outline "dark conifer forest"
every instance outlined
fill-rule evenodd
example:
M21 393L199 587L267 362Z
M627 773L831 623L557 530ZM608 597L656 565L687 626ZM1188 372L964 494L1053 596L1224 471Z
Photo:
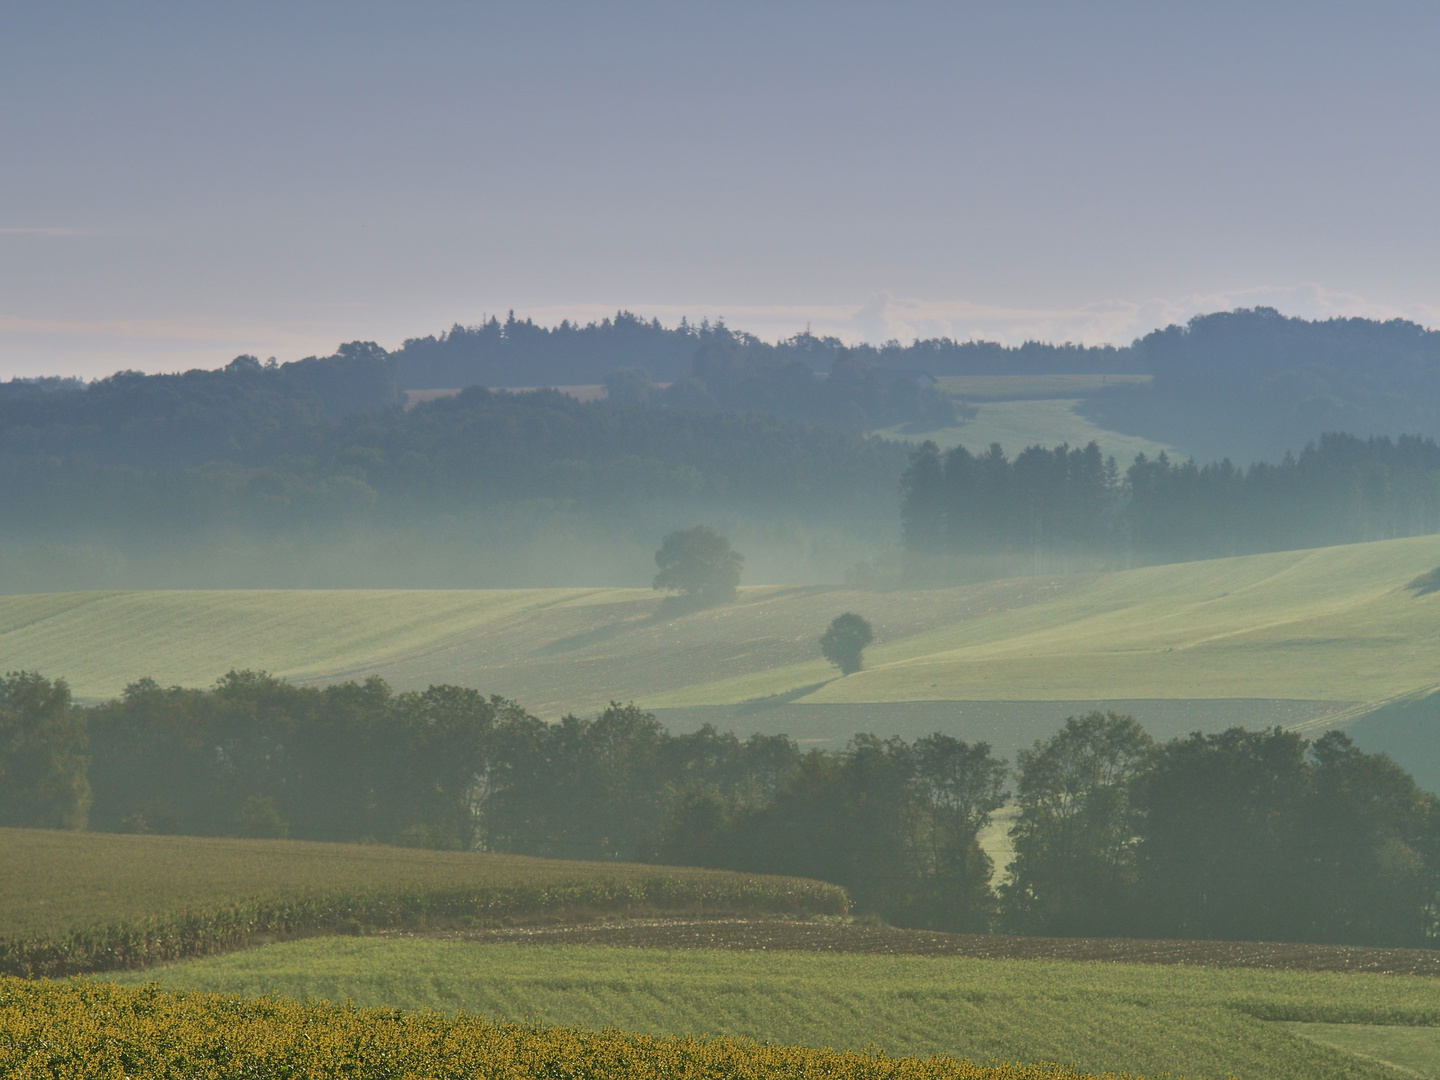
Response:
M960 446L943 454L931 442L916 450L902 479L902 516L906 546L919 556L946 559L1007 554L1028 558L1039 568L1181 561L1429 534L1440 530L1440 445L1414 437L1361 439L1332 433L1277 464L1257 463L1244 470L1227 461L1206 465L1140 456L1122 473L1114 459L1104 460L1096 443L1083 448L1031 446L1010 460L997 445L977 456Z

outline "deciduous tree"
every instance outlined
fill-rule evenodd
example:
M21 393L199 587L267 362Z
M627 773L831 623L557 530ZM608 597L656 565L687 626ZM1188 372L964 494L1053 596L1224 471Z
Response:
M83 829L87 823L91 794L88 773L89 760L83 755L87 745L85 715L71 706L69 687L62 678L52 682L33 672L17 672L0 679L0 825L51 828Z
M854 612L848 612L834 618L820 639L821 652L825 659L839 668L843 675L849 675L861 670L863 651L873 640L873 630L868 620Z
M1009 868L1011 880L1001 887L1006 920L1013 928L1027 932L1066 934L1116 933L1127 925L1127 904L1135 885L1139 816L1132 797L1134 783L1147 769L1153 746L1151 738L1132 717L1098 712L1067 719L1061 732L1018 754L1018 819L1011 831L1016 855Z
M670 532L664 539L654 558L659 568L652 585L657 590L679 592L703 603L720 603L734 598L740 579L744 557L733 549L726 538L708 526L698 524L688 530Z

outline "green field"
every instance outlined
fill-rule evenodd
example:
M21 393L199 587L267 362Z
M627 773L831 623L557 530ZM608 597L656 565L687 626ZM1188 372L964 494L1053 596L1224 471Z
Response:
M1133 387L1149 386L1153 379L1152 375L1135 373L1113 374L1077 374L939 376L936 381L936 388L947 394L969 400L1061 399L1096 393L1106 389L1120 386Z
M1414 1075L1429 1078L1440 1077L1440 1028L1390 1025L1303 1023L1287 1025L1297 1034L1333 1048L1395 1066Z
M890 1054L943 1052L976 1060L1061 1061L1085 1069L1267 1080L1395 1076L1392 1070L1275 1021L1404 1025L1440 1025L1440 987L1432 978L1048 961L979 960L953 957L883 956L481 944L427 939L331 939L286 943L122 977L132 983L158 979L164 987L323 998L408 1008L428 1007L595 1028L611 1025L656 1034L738 1035L779 1043L861 1049L874 1044ZM1422 1045L1437 1028L1382 1029Z
M978 454L996 442L1012 457L1031 445L1050 447L1066 444L1077 448L1094 440L1106 456L1114 456L1123 471L1139 453L1152 457L1162 452L1184 457L1183 452L1174 446L1100 427L1079 412L1084 397L1115 386L1145 386L1152 380L1150 375L1053 374L1021 376L950 376L937 378L936 389L969 403L975 410L974 415L951 427L920 431L905 424L875 432L884 437L914 442L933 440L942 450L961 445Z
M84 970L141 963L158 956L195 954L238 946L257 934L331 929L350 918L359 924L402 925L457 918L473 922L636 910L721 910L843 913L847 905L842 891L822 883L697 869L548 860L506 855L414 850L380 846L169 836L134 836L0 828L0 971Z
M847 678L828 680L803 699L819 703L931 700L1016 700L1264 698L1372 702L1440 682L1440 654L1433 645L1440 626L1440 593L1418 598L1404 586L1428 565L1440 561L1440 537L1422 538L1141 568L1120 573L1019 584L993 586L984 610L959 612L950 624L873 647L868 669ZM664 696L653 704L738 700L783 692L829 674L814 662Z
M1049 448L1064 444L1079 448L1092 441L1096 442L1105 456L1114 456L1122 470L1132 463L1138 453L1153 457L1163 451L1173 456L1184 456L1177 448L1142 437L1112 431L1098 426L1079 412L1080 397L976 401L974 416L953 427L916 431L907 425L883 429L875 433L884 437L912 442L933 441L944 450L961 444L974 453L982 453L993 443L999 443L1007 454L1013 457L1029 446L1040 445Z
M1416 597L1404 585L1440 562L1440 537L1428 537L1142 568L1109 574L1034 577L945 589L879 592L824 587L744 589L735 604L668 617L653 592L637 589L368 591L318 590L62 593L0 597L0 665L68 677L79 697L106 697L143 674L167 684L206 685L232 666L260 668L308 683L378 672L403 688L448 680L515 697L545 716L630 698L651 707L733 705L764 698L816 704L946 701L1055 701L1242 698L1340 702L1376 701L1440 682L1440 594ZM831 616L856 609L876 624L866 670L841 680L819 656L816 640Z
M254 667L310 684L380 673L399 689L449 681L512 697L545 718L598 709L611 700L639 702L680 730L711 722L729 729L787 732L808 745L832 745L859 730L912 737L936 730L990 741L1005 755L1052 731L1065 714L1111 706L1133 713L1158 736L1244 724L1321 725L1355 718L1371 706L1440 684L1440 593L1417 597L1405 584L1440 563L1440 536L1086 574L1031 577L944 589L880 591L825 587L744 588L736 604L672 615L648 589L103 592L0 597L0 667L67 677L81 699L107 697L144 674L166 684L207 685L229 668ZM830 619L848 609L867 615L877 630L865 670L843 679L818 656L817 638Z

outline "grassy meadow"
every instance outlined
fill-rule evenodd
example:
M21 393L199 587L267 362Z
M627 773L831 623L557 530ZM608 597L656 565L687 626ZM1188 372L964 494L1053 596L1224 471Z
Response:
M1099 373L1054 373L1038 375L985 375L939 376L936 381L936 388L947 394L967 400L1016 400L1033 399L1048 400L1072 398L1116 387L1143 387L1152 384L1153 375L1137 373L1105 374Z
M1388 1067L1335 1044L1319 1025L1358 1024L1418 1047L1433 1043L1440 1023L1440 990L1433 978L1033 960L981 960L968 958L486 944L428 939L330 938L285 943L121 977L122 982L255 995L270 993L376 1006L457 1010L589 1028L612 1027L660 1035L738 1036L772 1043L855 1049L876 1046L888 1054L948 1054L977 1061L1056 1061L1085 1070L1268 1080L1395 1076Z
M975 410L973 415L954 426L922 431L911 425L899 425L876 432L884 437L913 442L932 440L943 449L961 445L977 454L998 442L1011 457L1030 446L1085 445L1094 440L1106 456L1114 456L1123 471L1139 453L1152 457L1163 451L1173 456L1186 456L1177 447L1142 437L1102 428L1079 411L1085 397L1116 386L1147 386L1153 377L1141 374L1051 374L1047 375L971 376L942 376L935 382L938 390L969 403Z
M588 862L568 862L504 855L403 849L384 846L0 829L0 971L70 971L135 966L163 959L236 947L259 935L331 929L345 925L425 925L433 921L486 921L569 916L591 912L718 910L840 914L848 907L842 890L816 882L695 869Z
M881 706L916 702L1175 701L1254 699L1331 703L1331 709L1388 699L1440 682L1440 656L1432 646L1440 617L1440 594L1414 596L1405 583L1440 563L1440 536L1140 568L1107 574L1040 576L943 589L878 591L821 587L749 587L733 605L677 614L643 589L177 591L38 594L0 597L0 661L7 670L25 668L67 678L80 698L109 697L143 674L164 684L207 685L230 667L260 668L302 682L323 682L378 673L400 688L450 681L513 697L544 717L598 708L611 700L633 700L652 709L776 704ZM819 657L816 641L831 617L847 609L867 615L877 631L863 671L843 679Z
M1123 471L1141 452L1152 458L1162 451L1182 458L1186 456L1174 446L1140 436L1116 432L1099 426L1079 411L1083 399L1079 397L1010 400L987 400L983 398L972 402L975 414L954 426L918 431L913 425L899 425L874 432L882 437L912 442L934 441L942 450L962 445L973 453L982 453L993 443L999 443L1012 458L1027 447L1038 444L1048 448L1064 444L1079 448L1095 441L1105 456L1114 456Z

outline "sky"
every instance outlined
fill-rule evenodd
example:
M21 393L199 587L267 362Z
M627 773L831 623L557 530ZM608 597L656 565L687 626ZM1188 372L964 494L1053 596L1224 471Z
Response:
M1440 4L1312 3L572 3L23 3L0 0L0 377L216 367L241 352L290 360L361 338L386 345L512 310L546 324L628 310L669 323L715 317L773 340L808 327L852 342L937 337L1125 343L1150 329L1206 311L1267 304L1304 317L1402 317L1440 327L1440 63Z

